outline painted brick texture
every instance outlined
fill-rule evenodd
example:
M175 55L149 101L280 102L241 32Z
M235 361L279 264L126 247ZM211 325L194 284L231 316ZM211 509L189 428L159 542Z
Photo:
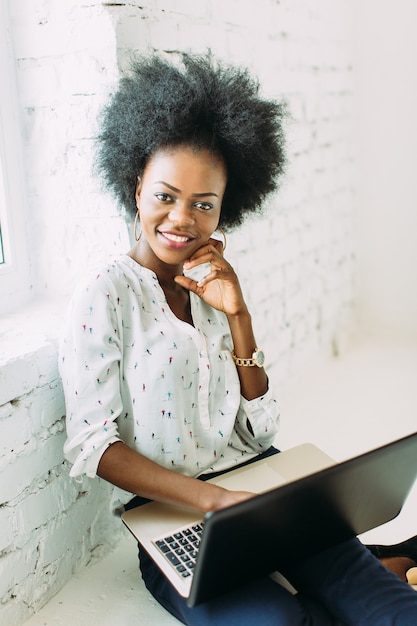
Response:
M57 368L56 339L68 297L87 266L99 264L129 247L129 231L111 198L104 195L92 173L94 138L98 113L119 76L127 67L130 53L155 49L165 53L181 50L204 51L210 47L217 56L249 67L259 77L264 95L287 100L291 116L287 123L289 166L279 194L269 200L264 218L251 221L228 237L228 256L237 270L253 316L259 344L265 347L272 384L281 385L304 363L322 351L337 350L350 330L354 308L355 256L353 244L354 160L351 142L353 45L350 28L351 17L349 0L320 0L313 5L306 0L259 0L255 3L236 0L149 0L109 3L96 0L8 0L16 65L23 132L25 180L30 211L26 219L34 288L42 307L43 330L35 332L36 325L32 313L22 314L13 333L0 333L0 626L19 625L45 602L78 570L110 549L119 536L120 522L111 519L107 505L108 487L98 480L79 485L69 479L62 452L65 408ZM48 329L49 302L54 302L55 322Z

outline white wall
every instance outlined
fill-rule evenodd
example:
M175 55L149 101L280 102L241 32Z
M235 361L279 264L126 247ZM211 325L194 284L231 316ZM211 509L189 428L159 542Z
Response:
M34 290L38 300L0 320L0 626L16 626L46 601L80 567L110 548L120 526L108 516L107 489L98 479L78 485L70 481L63 457L64 405L57 369L57 337L74 283L91 267L128 248L127 229L111 199L103 194L91 173L97 114L118 77L118 61L123 71L130 49L169 51L187 49L201 51L209 47L223 59L249 66L259 77L266 97L287 97L292 117L288 124L289 168L279 196L270 200L270 209L264 219L251 222L228 238L228 257L237 268L253 314L259 344L266 349L269 375L278 388L305 362L337 348L351 329L355 303L354 278L356 270L352 224L355 184L354 175L355 155L352 141L354 48L350 0L259 0L255 3L238 0L144 0L125 3L104 3L98 0L63 0L57 3L40 0L7 0L11 16L23 135L27 238Z
M415 30L417 19L417 4L412 0L400 0L394 3L387 0L369 0L360 3L357 20L358 40L357 54L358 105L358 182L357 225L359 249L359 310L361 323L365 328L396 335L417 335L417 62L417 41Z
M111 19L98 4L68 1L59 4L37 1L13 0L8 2L16 66L24 159L21 163L27 212L20 206L26 228L27 252L32 268L33 288L39 297L0 319L0 626L16 626L58 591L71 575L114 545L121 533L120 522L109 515L108 488L100 481L79 483L69 480L62 450L65 435L65 406L57 366L57 338L72 285L82 272L83 263L111 254L124 236L127 241L124 223L111 204L101 197L91 176L91 157L96 115L118 74L114 33Z

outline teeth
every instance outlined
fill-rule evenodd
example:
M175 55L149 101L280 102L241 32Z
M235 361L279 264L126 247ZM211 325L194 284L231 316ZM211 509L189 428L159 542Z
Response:
M188 237L175 235L170 233L164 233L164 236L168 239L175 242L186 242L190 239Z

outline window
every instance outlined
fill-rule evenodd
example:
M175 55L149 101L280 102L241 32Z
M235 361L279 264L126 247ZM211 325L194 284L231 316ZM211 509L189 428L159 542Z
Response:
M5 251L4 253L5 247L3 242L2 226L2 222L3 226L5 222L5 208L4 189L2 172L2 168L0 165L0 266L4 265L5 261ZM4 225L3 229L4 230Z
M1 228L1 220L0 223L0 265L3 265L4 263L4 257L3 240Z
M0 225L0 265L4 263L4 259L3 246L1 230L1 222Z
M12 49L12 42L6 0L0 0L0 74L2 78L2 93L0 103L0 313L12 311L28 297L30 285L25 230L25 203L23 165L21 150L21 136L15 74L15 61Z
M4 262L3 245L2 241L1 228L1 223L0 225L0 264L3 264Z

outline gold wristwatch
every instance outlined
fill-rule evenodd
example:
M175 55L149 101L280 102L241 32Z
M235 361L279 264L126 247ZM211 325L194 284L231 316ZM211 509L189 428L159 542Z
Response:
M256 348L253 353L251 358L243 358L237 357L233 350L232 353L232 357L234 361L237 366L246 367L251 367L255 366L259 367L263 367L265 362L265 357L264 352L260 349Z

